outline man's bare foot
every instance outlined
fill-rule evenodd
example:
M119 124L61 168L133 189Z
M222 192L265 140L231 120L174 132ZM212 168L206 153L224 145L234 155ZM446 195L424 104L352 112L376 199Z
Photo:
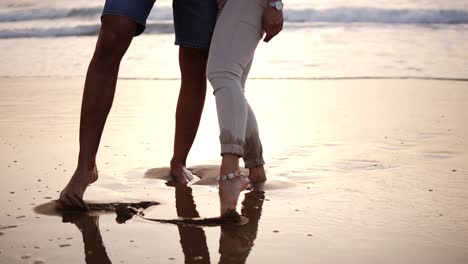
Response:
M185 167L185 165L174 163L171 162L170 173L174 180L179 183L191 185L201 179L200 178L192 173L192 172Z
M87 169L77 168L66 187L61 191L59 201L63 207L72 209L89 210L88 206L86 204L83 200L83 196L86 189L91 183L95 182L98 178L97 168L95 166L92 170Z
M267 180L265 171L263 165L260 166L252 168L249 168L249 175L248 177L251 184L256 184L265 182Z
M232 212L232 211L236 211L237 204L239 197L240 193L246 188L250 180L242 174L230 179L220 179L219 184L219 193L221 208L221 217Z

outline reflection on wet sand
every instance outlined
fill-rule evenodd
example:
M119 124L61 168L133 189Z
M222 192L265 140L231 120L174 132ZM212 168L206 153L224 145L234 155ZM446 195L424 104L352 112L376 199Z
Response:
M204 230L200 227L190 225L178 225L178 229L180 238L180 241L185 258L185 263L189 264L192 263L210 263L209 251ZM175 201L177 213L178 216L184 218L198 218L199 214L196 208L191 188L180 184L175 184Z
M241 225L227 224L221 225L221 232L219 244L219 248L220 258L219 263L245 263L252 248L257 235L258 225L261 215L262 206L265 196L263 191L256 190L252 190L246 194L242 205L241 214L250 220L245 224ZM80 231L84 242L85 260L87 264L101 264L112 263L107 254L99 228L99 216L87 214L82 212L63 211L63 222L75 224ZM177 224L180 238L180 242L185 259L185 263L210 263L210 256L205 233L202 226L182 224ZM191 188L183 185L175 185L175 200L177 214L180 218L185 219L199 218Z
M265 196L263 191L253 190L245 194L245 198L242 204L241 214L249 220L246 224L240 225L229 224L221 225L221 233L219 245L219 252L221 255L219 263L245 263L253 245L253 243L257 235L258 225ZM185 258L185 263L210 263L209 253L205 234L202 228L192 225L178 225L180 241ZM188 217L193 218L199 217L193 197L191 188L183 185L175 185L177 215L184 218Z
M245 263L249 254L252 249L255 240L257 236L258 226L262 211L262 207L265 197L265 192L254 189L244 195L245 197L242 206L241 214L249 219L248 223L239 226L233 225L221 225L221 232L219 252L221 255L219 263L223 263L227 264L232 263Z
M99 228L99 216L80 213L73 213L69 212L69 213L63 215L62 221L65 223L70 223L75 224L80 231L81 232L84 244L85 260L87 264L103 264L112 263L107 254L106 249L103 242Z
M250 220L244 225L221 225L221 236L219 242L219 252L221 255L219 263L245 263L257 236L258 224L261 215L263 202L265 197L264 191L253 190L245 194L245 198L242 204L241 214ZM85 214L81 212L64 212L63 217L63 222L75 224L80 231L83 237L84 247L87 264L99 264L112 263L107 254L99 229L99 216ZM193 225L177 225L179 230L180 242L185 258L185 263L210 263L210 254L208 248L205 233L202 227ZM180 185L175 186L175 193L177 216L184 218L195 218L199 217L193 197L191 188L186 186Z

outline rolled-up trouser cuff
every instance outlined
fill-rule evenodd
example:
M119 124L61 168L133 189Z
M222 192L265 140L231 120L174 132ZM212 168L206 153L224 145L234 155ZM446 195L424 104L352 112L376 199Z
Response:
M244 160L245 166L245 168L253 168L261 166L265 164L264 160L262 158L258 158L254 160Z
M244 153L244 150L242 146L241 145L233 144L221 144L221 155L226 154L230 154L237 155L241 157L243 157Z

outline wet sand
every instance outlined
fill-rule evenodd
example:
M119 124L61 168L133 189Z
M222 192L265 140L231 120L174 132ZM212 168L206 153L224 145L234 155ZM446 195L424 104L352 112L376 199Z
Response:
M218 225L207 227L152 222L136 217L123 224L117 223L115 213L73 214L58 214L51 209L33 210L56 199L73 171L76 161L79 111L83 79L18 79L0 79L0 165L2 176L0 191L0 263L329 263L468 263L468 83L424 80L339 80L322 81L292 80L252 80L247 85L247 97L256 113L263 140L269 180L264 191L246 191L240 196L239 211L250 220L244 225ZM219 209L216 185L213 180L219 160L218 129L213 95L209 91L201 127L187 164L205 178L190 187L172 187L164 173L171 157L174 125L174 113L179 81L119 80L114 107L107 123L98 157L99 180L88 189L84 199L91 202L131 202L156 201L161 204L144 209L145 217L161 219L216 217Z

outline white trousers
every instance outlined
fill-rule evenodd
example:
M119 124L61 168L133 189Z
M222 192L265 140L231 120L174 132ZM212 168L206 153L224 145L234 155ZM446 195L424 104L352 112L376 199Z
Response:
M247 168L257 167L264 164L262 153L262 145L260 140L256 118L244 95L245 84L253 59L256 48L263 35L262 20L263 11L268 0L228 0L225 4L219 15L211 43L207 69L207 76L214 89L220 130L221 154L235 154L243 157Z

